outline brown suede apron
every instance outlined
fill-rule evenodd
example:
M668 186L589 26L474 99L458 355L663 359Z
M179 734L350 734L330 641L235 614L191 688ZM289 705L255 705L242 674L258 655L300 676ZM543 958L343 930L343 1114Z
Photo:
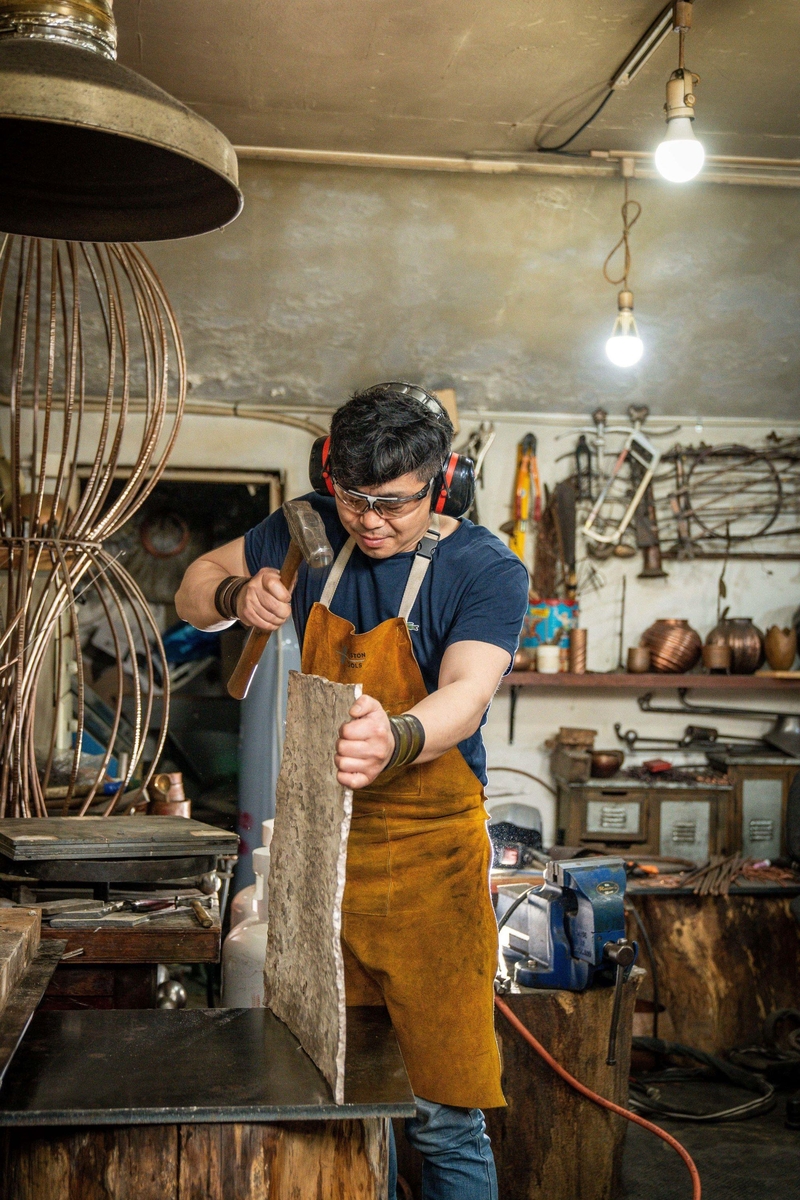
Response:
M497 927L489 890L490 851L482 786L456 747L433 761L385 771L367 788L355 791L343 905L343 943L347 1005L387 1006L415 1094L431 1101L466 1109L504 1106L493 1020L493 982L497 967ZM409 710L428 694L413 650L407 622L438 538L438 518L415 555L399 615L360 635L350 622L331 613L328 607L354 546L350 538L333 566L320 601L312 606L304 637L301 670L344 683L358 683L393 716Z

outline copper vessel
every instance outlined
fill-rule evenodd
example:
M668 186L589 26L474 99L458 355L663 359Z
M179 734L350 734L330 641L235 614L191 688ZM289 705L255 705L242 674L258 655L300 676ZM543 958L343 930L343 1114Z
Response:
M701 656L702 644L700 636L689 624L687 619L659 619L645 631L640 640L640 644L649 648L650 652L652 670L663 673L681 673L689 671L695 666Z
M764 663L764 639L762 634L749 617L730 618L725 616L708 635L706 639L706 645L725 643L730 647L730 673L742 675L753 674Z
M627 653L627 672L632 673L640 674L647 673L650 669L650 649L646 646L638 646L634 647L629 647Z
M187 818L191 817L191 801L185 797L182 776L181 772L156 774L150 782L148 789L150 800L147 811L151 815L179 816Z
M795 629L783 628L773 625L767 630L764 641L766 657L771 669L778 671L791 670L797 651L797 635Z
M610 750L592 750L591 755L591 776L595 778L610 778L620 769L624 761L625 755L621 750L614 749Z
M577 674L582 674L586 672L587 639L587 629L574 629L569 631L568 667L570 672Z

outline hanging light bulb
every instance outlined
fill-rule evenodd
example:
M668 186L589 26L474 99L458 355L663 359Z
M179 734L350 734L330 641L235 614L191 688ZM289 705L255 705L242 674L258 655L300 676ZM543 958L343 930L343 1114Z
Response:
M641 359L644 347L638 331L633 313L633 295L629 290L622 290L618 297L618 312L611 335L606 344L606 354L613 364L620 367L629 367L635 365Z
M674 8L673 29L679 33L679 65L669 78L666 87L666 102L664 108L667 124L667 134L655 151L655 164L661 175L671 182L685 182L695 177L703 166L705 154L702 144L697 140L692 127L695 100L694 89L700 78L686 69L684 63L684 48L685 34L691 26L692 0L677 0Z
M629 240L630 231L642 213L641 204L628 198L629 179L634 173L634 160L625 157L622 161L624 185L624 200L621 210L623 225L622 235L607 257L603 266L603 273L606 280L613 285L623 285L618 295L618 311L611 335L606 344L606 354L614 365L625 368L633 366L641 359L644 349L633 314L633 295L628 286L628 277L631 267ZM622 274L617 278L612 277L609 273L610 262L621 248L623 252Z

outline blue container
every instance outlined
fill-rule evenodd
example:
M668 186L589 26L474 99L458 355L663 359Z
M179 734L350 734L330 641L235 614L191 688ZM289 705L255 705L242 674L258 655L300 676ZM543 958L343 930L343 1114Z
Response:
M579 609L577 601L554 599L530 603L524 623L520 640L520 646L525 649L535 649L538 645L550 644L560 626L562 633L557 645L566 649L569 644L569 631L578 627Z

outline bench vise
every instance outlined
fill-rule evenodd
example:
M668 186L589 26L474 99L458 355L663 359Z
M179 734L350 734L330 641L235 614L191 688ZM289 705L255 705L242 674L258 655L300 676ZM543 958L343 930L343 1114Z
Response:
M544 867L544 883L525 892L510 904L508 896L501 893L498 911L500 930L507 924L509 929L509 947L503 951L507 961L514 959L514 981L523 988L545 988L581 991L596 983L615 983L615 994L608 1062L613 1060L623 983L636 959L637 946L625 938L624 898L626 882L624 863L620 858L605 857L549 862Z
M507 957L516 959L515 978L522 987L539 987L580 991L592 985L597 973L614 973L622 944L628 946L625 936L624 900L626 877L623 860L611 857L548 862L544 869L544 883L520 896L512 909L507 902L510 897L501 893L498 911L501 928L508 923L511 953ZM634 950L624 956L627 969L634 962Z

